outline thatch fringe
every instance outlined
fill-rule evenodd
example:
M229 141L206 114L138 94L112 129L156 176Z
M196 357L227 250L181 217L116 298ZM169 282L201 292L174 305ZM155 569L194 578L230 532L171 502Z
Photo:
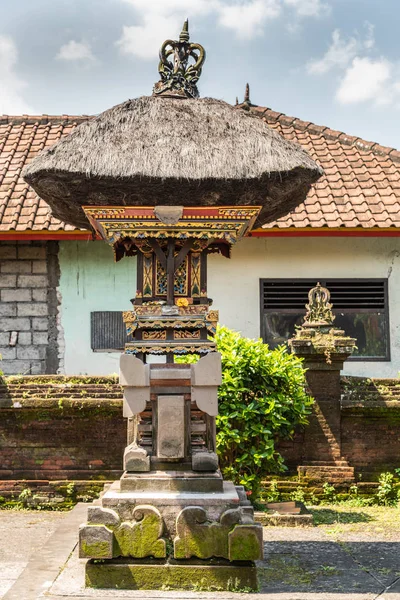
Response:
M142 97L113 107L92 120L82 123L69 135L38 155L24 170L23 176L52 207L54 214L74 224L82 225L81 204L230 204L264 204L272 201L270 185L274 182L275 195L286 176L291 181L290 188L295 188L296 179L300 188L307 187L322 174L322 170L300 146L285 139L258 118L223 102L207 98L192 100L151 97ZM275 207L269 219L276 218L277 201ZM284 207L282 215L293 207L293 201L290 207Z

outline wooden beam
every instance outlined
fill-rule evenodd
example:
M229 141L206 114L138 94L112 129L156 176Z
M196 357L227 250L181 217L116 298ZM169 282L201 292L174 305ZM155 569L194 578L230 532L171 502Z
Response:
M193 245L194 241L189 239L184 244L181 249L175 257L174 260L174 270L176 271L181 264L183 262L190 251Z
M200 303L206 303L205 299L202 295L202 291L205 290L207 294L207 256L206 252L202 252L200 258Z
M168 239L167 250L166 268L167 276L167 304L172 306L174 303L174 274L175 276L174 259L175 241L172 237Z
M143 297L143 256L142 252L138 252L137 257L137 291L141 293Z
M154 239L149 237L148 241L153 250L156 255L158 260L163 268L166 270L167 268L167 259L163 251L158 242Z

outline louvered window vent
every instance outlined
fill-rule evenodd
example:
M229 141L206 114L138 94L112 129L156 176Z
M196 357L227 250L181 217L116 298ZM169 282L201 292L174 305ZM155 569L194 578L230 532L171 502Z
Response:
M126 332L126 328L122 318L122 311L97 311L91 313L91 347L93 351L111 352L116 351L122 352L128 339Z
M302 323L308 298L308 292L318 281L330 290L334 313L336 317L334 325L357 339L357 349L351 360L390 360L389 323L387 279L328 279L318 278L290 280L286 279L262 279L260 292L261 296L261 334L265 342L273 348L286 342L295 333L295 326Z

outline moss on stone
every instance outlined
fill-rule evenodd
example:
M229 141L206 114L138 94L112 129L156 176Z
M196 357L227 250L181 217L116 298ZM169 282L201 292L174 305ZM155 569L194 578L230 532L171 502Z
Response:
M166 540L159 538L160 530L160 517L155 514L147 513L142 520L131 525L128 523L124 523L116 529L112 527L119 550L119 555L126 557L144 558L151 556L155 558L166 558Z
M155 560L153 564L136 562L126 563L115 561L109 561L99 564L89 561L86 566L86 586L96 588L143 590L165 590L212 591L258 591L257 571L254 565L241 566L226 564L206 564L170 563Z
M260 540L257 536L254 530L254 526L250 526L246 530L246 526L236 527L230 535L229 552L229 559L233 561L250 561L262 558L263 549L262 548L262 540L260 548Z
M219 523L210 523L188 528L182 535L175 538L174 543L174 557L177 559L187 559L194 557L204 559L212 557L219 557L228 559L228 537L229 529L220 525Z
M86 540L81 540L80 547L81 557L85 556L90 558L95 557L98 559L104 559L109 558L110 546L108 542L104 541L99 541L91 543L87 543Z
M53 375L12 375L0 377L0 384L5 385L9 385L11 384L16 386L29 385L56 385L92 385L99 384L112 386L118 384L118 375L100 376L75 376Z

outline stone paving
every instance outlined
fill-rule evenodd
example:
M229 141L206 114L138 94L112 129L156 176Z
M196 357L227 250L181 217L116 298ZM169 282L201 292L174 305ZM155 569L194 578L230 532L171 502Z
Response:
M40 550L59 525L60 521L68 515L64 512L17 511L0 510L0 598L2 598L19 576L27 565L29 558Z
M86 590L82 587L83 573L83 563L77 558L76 551L68 557L69 552L73 547L76 534L73 529L82 519L87 507L82 505L70 513L11 511L0 511L0 599L4 594L4 600L36 600L39 596L51 600L124 600L128 598L153 599L157 598L186 600L191 598L229 600L239 599L276 600L400 600L400 531L388 535L387 530L372 534L370 530L356 532L348 531L333 535L322 528L295 528L269 527L264 529L265 559L259 563L261 590L256 594L205 592L197 593L161 591L155 592ZM35 591L35 574L40 594ZM21 573L18 582L6 593ZM29 581L24 594L24 581ZM22 573L30 558L31 560L26 570ZM49 562L49 555L55 558ZM57 528L55 535L49 538Z

